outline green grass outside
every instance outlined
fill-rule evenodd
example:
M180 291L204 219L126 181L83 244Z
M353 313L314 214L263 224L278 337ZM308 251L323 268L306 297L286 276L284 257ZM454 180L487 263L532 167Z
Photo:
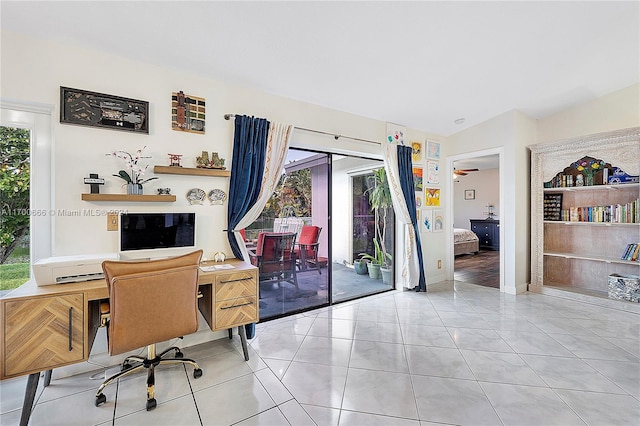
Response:
M10 290L18 287L30 279L29 247L18 247L10 255L5 264L0 265L0 290Z

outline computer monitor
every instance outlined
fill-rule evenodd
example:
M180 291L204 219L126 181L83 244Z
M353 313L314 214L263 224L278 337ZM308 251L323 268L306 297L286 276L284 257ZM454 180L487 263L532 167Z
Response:
M120 218L119 241L119 247L120 257L125 259L159 258L183 254L196 248L195 213L123 213Z

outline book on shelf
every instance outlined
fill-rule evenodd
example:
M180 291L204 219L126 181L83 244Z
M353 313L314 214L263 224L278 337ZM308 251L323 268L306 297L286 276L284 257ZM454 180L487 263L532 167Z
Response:
M591 222L614 223L640 223L640 198L628 203L603 206L571 207L562 210L560 216L561 220L575 222ZM548 211L545 204L545 220L547 220Z
M620 260L637 261L640 255L640 243L631 243L626 246L626 247Z

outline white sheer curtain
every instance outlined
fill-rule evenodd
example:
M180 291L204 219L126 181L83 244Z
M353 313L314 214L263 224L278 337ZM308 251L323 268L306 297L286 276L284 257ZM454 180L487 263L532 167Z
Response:
M240 229L243 229L252 224L261 214L266 203L273 193L281 174L288 149L293 128L293 126L280 123L270 122L267 140L267 145L265 159L265 168L259 196L252 208L247 213L239 222L234 233L245 260L249 260L249 255L243 239L239 232Z
M404 142L404 127L388 123L387 126L387 137L382 146L386 173L390 188L396 220L400 222L404 239L404 255L401 261L401 273L396 275L403 287L412 289L419 284L420 274L420 266L417 254L417 243L415 239L415 233L400 183L398 166L397 145Z

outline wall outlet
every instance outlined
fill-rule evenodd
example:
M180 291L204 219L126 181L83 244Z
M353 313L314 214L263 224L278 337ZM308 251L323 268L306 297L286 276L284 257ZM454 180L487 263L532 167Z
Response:
M441 260L437 260L437 269L441 269L442 267L442 262Z
M107 216L107 230L110 231L117 231L118 229L118 214L116 213L109 213Z

